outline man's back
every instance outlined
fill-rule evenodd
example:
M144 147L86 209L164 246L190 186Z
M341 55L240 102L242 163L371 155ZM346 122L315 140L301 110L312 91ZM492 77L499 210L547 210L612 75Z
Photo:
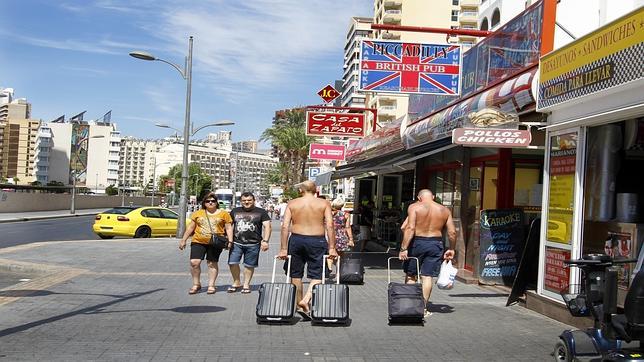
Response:
M302 235L324 235L325 233L324 225L325 213L326 208L330 208L328 201L315 197L315 195L310 195L306 194L289 202L287 207L290 211L291 221L291 232Z
M416 217L415 220L415 235L425 237L438 237L442 236L442 231L447 223L450 216L450 211L445 207L433 201L428 201L426 202L418 202L410 206L410 212L414 212Z

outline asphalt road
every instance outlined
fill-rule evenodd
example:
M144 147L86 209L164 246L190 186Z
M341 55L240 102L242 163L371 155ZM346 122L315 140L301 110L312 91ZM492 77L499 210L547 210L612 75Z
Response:
M5 223L0 224L0 248L8 247L36 242L74 240L101 240L92 230L92 225L94 221L94 216L79 216L66 218L25 221Z

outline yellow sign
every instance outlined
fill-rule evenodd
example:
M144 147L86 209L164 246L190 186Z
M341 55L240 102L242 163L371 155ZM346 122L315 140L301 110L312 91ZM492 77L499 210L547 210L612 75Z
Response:
M579 39L568 45L550 53L542 57L540 61L540 75L539 82L544 83L593 62L609 56L622 50L644 42L644 7L641 8Z
M550 241L569 244L572 239L573 211L572 205L574 201L574 174L558 175L550 177L550 185L548 209L547 236L547 240Z

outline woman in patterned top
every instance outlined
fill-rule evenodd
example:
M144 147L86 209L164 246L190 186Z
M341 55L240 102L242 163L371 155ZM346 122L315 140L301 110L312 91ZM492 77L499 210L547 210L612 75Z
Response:
M332 209L333 221L336 239L336 249L339 256L343 256L343 252L349 251L354 245L353 236L351 228L351 223L349 214L342 211L345 201L341 198L337 198L331 202ZM330 270L334 264L334 260L327 259L327 264ZM335 274L331 273L329 277L333 278Z
M232 219L229 213L224 210L219 209L219 205L216 195L211 192L206 195L202 201L200 210L193 212L190 218L192 221L187 227L182 239L179 244L179 249L184 250L187 240L192 235L192 241L190 247L190 262L193 285L188 294L195 294L201 290L200 273L201 275L201 261L206 257L208 268L208 285L207 294L215 294L215 283L218 273L218 263L219 257L223 249L214 247L209 244L212 234L225 235L229 241L228 248L232 245L233 236Z

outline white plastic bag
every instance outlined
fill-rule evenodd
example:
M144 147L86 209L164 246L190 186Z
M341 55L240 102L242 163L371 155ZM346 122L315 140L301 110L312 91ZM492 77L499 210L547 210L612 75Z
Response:
M451 261L444 260L442 264L437 282L438 289L452 289L454 284L455 277L458 270L453 266Z

